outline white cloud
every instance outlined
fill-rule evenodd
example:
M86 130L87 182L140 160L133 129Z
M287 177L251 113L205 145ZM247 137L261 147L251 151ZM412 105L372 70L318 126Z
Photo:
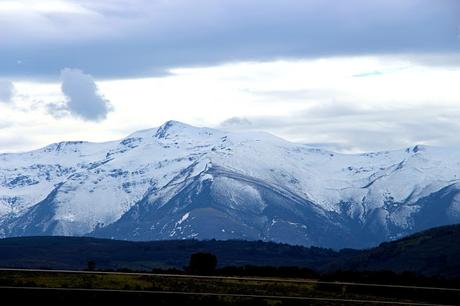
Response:
M10 81L2 80L0 80L0 102L2 102L6 103L11 102L13 95L14 97L15 91L14 84Z
M231 126L222 122L222 126L229 130L238 131L245 131L264 130L296 142L315 145L319 144L323 147L344 152L359 152L374 151L403 148L417 144L424 144L436 146L447 146L460 147L460 141L457 136L460 129L460 106L456 107L425 105L414 107L360 109L359 107L351 105L344 112L335 110L343 110L342 103L337 101L327 105L327 107L314 107L295 112L287 116L264 116L233 119Z
M73 13L88 14L92 12L79 5L68 1L56 0L42 0L38 1L34 0L23 0L19 1L15 0L5 0L0 2L0 12L18 12L31 11L43 13Z
M35 100L43 101L40 107L33 112L17 114L10 110L5 118L13 118L16 127L8 129L10 133L31 135L36 143L25 143L21 148L34 148L38 141L41 145L62 140L78 140L101 141L120 138L136 130L158 126L169 119L184 121L193 125L223 127L229 130L264 130L293 141L326 144L336 149L347 151L364 151L403 147L417 143L423 143L442 146L460 146L458 135L460 118L460 88L457 83L460 78L460 68L437 66L423 66L403 58L385 56L381 57L351 57L296 61L248 62L206 67L175 69L167 77L102 81L97 84L106 99L96 95L96 101L109 100L114 109L106 119L98 122L79 120L67 115L65 119L48 116L51 108L57 116L69 112L58 83L47 83L15 82L17 91L33 98L15 98L15 102L24 109ZM79 71L76 79L84 78L90 84L88 92L96 92L93 78ZM383 71L381 75L362 77L352 77L365 71ZM73 110L87 115L89 106L85 104L84 110ZM0 147L7 149L9 144L5 142ZM105 114L103 106L101 111L90 112Z

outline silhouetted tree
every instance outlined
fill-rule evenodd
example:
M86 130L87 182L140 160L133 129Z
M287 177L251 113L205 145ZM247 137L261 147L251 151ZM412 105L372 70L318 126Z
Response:
M203 253L199 252L201 253L195 253L191 255L189 265L187 269L188 272L192 274L209 275L214 273L217 265L217 258L214 254L208 253Z

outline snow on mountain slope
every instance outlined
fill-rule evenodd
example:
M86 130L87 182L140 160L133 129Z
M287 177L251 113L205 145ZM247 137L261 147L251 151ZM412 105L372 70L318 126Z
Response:
M384 240L399 237L430 224L438 225L460 221L459 187L460 165L460 150L419 146L394 151L360 154L340 154L286 141L266 133L232 133L206 128L197 128L178 122L170 121L158 128L136 132L121 140L108 143L64 142L26 153L0 155L0 235L7 236L52 234L57 235L88 235L130 239L208 238L236 238L274 240L308 245L313 244L336 247L372 245ZM428 223L418 218L428 212L440 215Z

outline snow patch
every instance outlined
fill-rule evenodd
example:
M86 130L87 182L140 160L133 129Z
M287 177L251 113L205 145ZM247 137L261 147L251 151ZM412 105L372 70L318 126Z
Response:
M189 218L190 214L190 212L188 212L184 214L178 222L177 220L176 226L181 224Z

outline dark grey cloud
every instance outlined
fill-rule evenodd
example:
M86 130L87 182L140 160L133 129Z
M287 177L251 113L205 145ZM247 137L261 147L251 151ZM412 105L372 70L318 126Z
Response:
M63 93L67 99L65 104L52 104L48 105L48 110L57 117L62 116L67 112L88 121L99 121L105 119L111 108L109 101L104 98L99 92L96 84L91 75L83 73L80 69L74 69L66 68L61 71L61 77L62 83L61 88Z
M7 103L11 102L12 98L13 97L15 93L15 89L14 85L11 81L1 80L0 81L0 102Z
M219 127L229 130L244 131L264 130L296 141L315 146L321 143L321 147L336 151L370 151L394 149L420 144L439 146L460 146L458 135L460 128L460 107L427 105L423 107L411 108L361 108L357 105L353 106L347 103L348 107L343 107L344 103L340 102L332 102L325 105L318 105L289 116L256 117L246 118L231 118L232 125L223 122Z
M123 76L144 76L164 73L172 67L196 65L206 65L224 62L247 60L267 60L283 58L300 58L368 54L454 54L459 52L460 1L456 0L350 0L346 1L328 0L255 0L251 1L241 0L224 1L206 0L189 1L113 0L101 1L71 0L65 2L80 8L75 11L44 12L24 10L20 11L0 10L0 28L9 30L1 32L2 46L0 50L0 74L19 78L56 76L63 67L78 67L97 77L111 78Z

